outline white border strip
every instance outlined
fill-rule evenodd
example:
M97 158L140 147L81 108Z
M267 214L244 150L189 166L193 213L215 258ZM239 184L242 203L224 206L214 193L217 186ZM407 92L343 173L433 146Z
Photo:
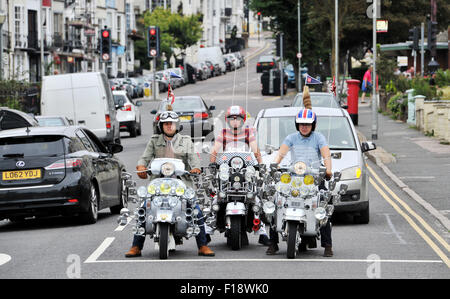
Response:
M103 253L111 244L115 239L115 237L107 237L102 243L88 258L84 263L91 263L98 262L97 260Z

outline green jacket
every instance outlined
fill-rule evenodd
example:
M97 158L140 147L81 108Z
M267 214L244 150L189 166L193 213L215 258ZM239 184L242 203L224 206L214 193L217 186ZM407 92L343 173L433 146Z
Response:
M195 152L193 143L190 136L177 134L175 140L173 144L173 148L174 154L176 159L182 160L185 165L186 171L189 171L196 168L201 169L200 159L197 153ZM166 141L162 133L158 135L153 135L148 143L144 152L138 162L138 165L143 165L148 167L152 160L156 158L164 158L166 145ZM190 177L186 176L182 181L191 181ZM151 179L155 178L152 175Z

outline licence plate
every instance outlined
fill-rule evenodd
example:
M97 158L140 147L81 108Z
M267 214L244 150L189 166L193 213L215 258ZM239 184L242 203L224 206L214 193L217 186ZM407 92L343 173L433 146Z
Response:
M192 116L181 116L179 117L180 121L190 121L192 118Z
M293 207L301 207L301 205L302 203L298 201L292 201L291 204Z
M30 170L11 171L3 172L2 175L2 180L6 181L11 180L21 180L34 179L41 178L41 170L39 169L34 169Z

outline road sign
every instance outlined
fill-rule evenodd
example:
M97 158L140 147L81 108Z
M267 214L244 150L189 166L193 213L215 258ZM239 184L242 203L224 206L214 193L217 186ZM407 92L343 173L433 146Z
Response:
M379 33L384 33L388 32L388 20L377 20L376 25L376 32Z

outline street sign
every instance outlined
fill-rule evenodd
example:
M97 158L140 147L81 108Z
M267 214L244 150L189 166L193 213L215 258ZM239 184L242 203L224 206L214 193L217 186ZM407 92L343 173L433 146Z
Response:
M384 33L388 32L388 20L377 20L376 25L376 32L379 33Z

